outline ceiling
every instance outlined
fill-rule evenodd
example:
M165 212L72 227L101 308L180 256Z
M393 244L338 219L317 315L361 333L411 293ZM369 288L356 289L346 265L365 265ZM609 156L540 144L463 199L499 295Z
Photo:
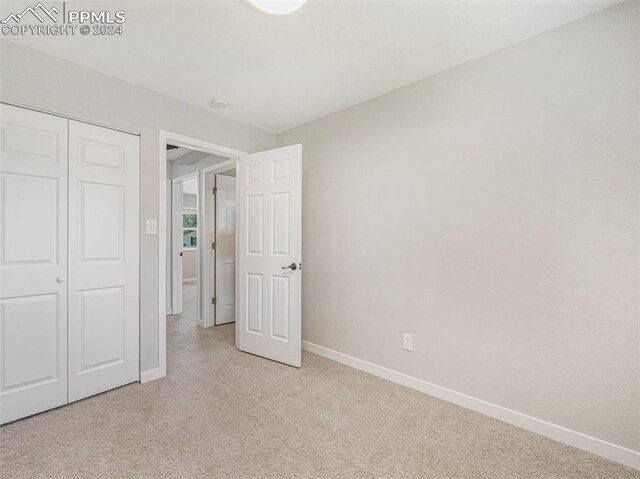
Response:
M214 155L204 152L183 147L179 147L167 151L167 160L171 161L175 164L186 165L193 165L206 158L213 157L220 161L224 161L224 158L220 159Z
M212 112L277 133L364 101L436 73L513 44L612 5L617 1L404 1L312 1L291 15L277 16L261 13L242 0L225 1L111 2L84 2L84 9L125 10L126 18L123 36L22 36L18 42L206 109L214 96L229 101L229 107ZM0 2L0 13L5 14L17 4ZM66 1L66 9L81 9L78 2Z
M188 153L193 151L184 147L175 147L177 148L167 149L167 150L166 154L167 160L172 161L182 157Z

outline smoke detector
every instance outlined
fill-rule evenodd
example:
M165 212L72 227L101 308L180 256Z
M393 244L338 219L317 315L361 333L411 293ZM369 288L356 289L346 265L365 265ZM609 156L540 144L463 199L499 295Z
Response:
M227 107L228 106L228 102L224 100L218 98L214 98L210 103L210 107L214 109L222 109Z

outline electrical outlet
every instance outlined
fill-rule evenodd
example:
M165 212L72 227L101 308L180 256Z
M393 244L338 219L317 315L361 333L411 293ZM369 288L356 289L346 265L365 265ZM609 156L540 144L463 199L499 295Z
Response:
M403 349L409 351L413 351L413 336L407 333L403 334L403 341L402 345Z

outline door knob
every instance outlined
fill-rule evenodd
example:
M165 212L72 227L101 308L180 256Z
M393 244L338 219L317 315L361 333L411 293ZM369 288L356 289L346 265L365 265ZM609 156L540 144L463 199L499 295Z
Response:
M297 270L297 265L295 263L291 263L291 264L285 267L282 267L283 271L285 269L290 269L294 271Z
M57 282L60 283L64 283L65 279L64 277L60 276L58 277L57 278Z

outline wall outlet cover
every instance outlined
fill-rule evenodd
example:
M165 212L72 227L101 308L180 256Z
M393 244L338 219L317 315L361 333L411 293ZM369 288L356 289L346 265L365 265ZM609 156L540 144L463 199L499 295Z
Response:
M409 351L413 351L413 336L409 334L404 333L403 336L403 349Z

